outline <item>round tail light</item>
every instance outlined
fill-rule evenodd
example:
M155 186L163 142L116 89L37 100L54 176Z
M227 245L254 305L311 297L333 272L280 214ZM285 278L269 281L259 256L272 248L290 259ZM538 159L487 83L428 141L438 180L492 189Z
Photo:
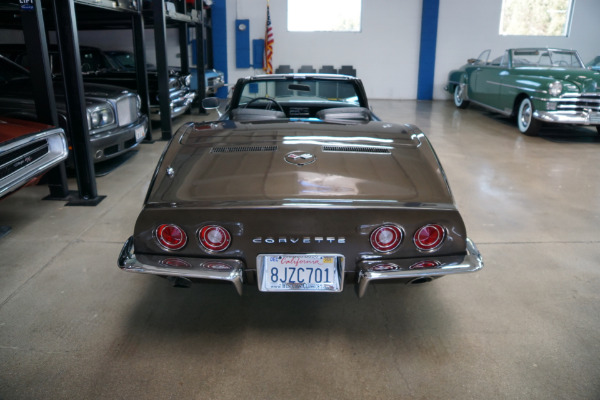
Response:
M187 236L183 230L179 227L175 225L169 224L161 224L156 230L155 235L158 242L162 247L168 250L178 250L184 247L187 242Z
M370 238L370 242L372 246L376 251L383 252L390 252L396 249L400 244L403 238L403 234L401 228L395 225L390 224L386 225L383 225L377 228L371 233Z
M444 228L440 225L436 224L430 224L422 227L415 233L414 238L414 242L418 249L424 251L432 251L440 247L444 240L446 236L446 232Z
M201 245L207 250L213 252L218 252L223 251L227 249L231 243L231 236L229 232L224 228L220 226L216 225L208 225L201 228L198 233L198 238Z

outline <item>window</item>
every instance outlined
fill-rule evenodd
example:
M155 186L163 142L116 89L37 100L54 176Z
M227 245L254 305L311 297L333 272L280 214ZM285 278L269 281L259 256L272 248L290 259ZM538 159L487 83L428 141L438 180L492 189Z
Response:
M571 20L574 0L502 0L502 6L500 28L500 35L546 36L568 36Z
M361 0L288 0L288 31L305 32L327 31L330 32L360 32L361 28Z
M353 83L346 81L325 81L317 79L303 79L299 80L291 80L283 82L275 82L271 80L255 80L245 85L239 100L240 105L248 105L251 101L256 102L258 98L262 103L264 108L265 98L274 100L279 102L300 101L306 102L307 106L311 103L316 103L332 107L343 105L350 105L361 106L359 96Z

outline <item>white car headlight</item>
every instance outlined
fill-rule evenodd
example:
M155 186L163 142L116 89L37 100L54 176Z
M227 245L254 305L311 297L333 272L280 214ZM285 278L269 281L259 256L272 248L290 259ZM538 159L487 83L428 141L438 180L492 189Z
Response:
M551 96L555 96L555 97L560 95L562 91L563 87L562 83L560 81L556 81L549 84L549 92Z
M115 120L114 112L111 107L107 106L100 106L88 110L88 125L90 130L95 129L109 125L114 124Z

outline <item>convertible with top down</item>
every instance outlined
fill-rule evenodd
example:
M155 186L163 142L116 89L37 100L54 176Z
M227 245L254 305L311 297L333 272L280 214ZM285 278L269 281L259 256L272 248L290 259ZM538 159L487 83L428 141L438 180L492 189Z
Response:
M595 126L600 133L600 72L588 70L575 50L540 48L507 49L502 56L489 60L490 50L486 50L476 59L471 59L461 68L450 72L446 90L452 94L456 107L464 109L472 102L509 117L516 117L517 126L521 133L532 136L537 135L543 123Z
M230 281L241 295L243 284L256 285L261 292L340 292L348 285L355 284L361 297L371 283L385 280L418 284L446 275L478 271L484 264L474 243L468 238L464 223L455 205L445 174L427 137L415 125L381 122L370 109L361 81L350 76L308 74L258 76L240 79L235 87L230 101L217 121L185 123L173 136L157 166L133 234L126 242L117 261L122 270L165 276L176 286L188 286L194 281ZM220 101L210 97L203 102L205 108L216 108Z

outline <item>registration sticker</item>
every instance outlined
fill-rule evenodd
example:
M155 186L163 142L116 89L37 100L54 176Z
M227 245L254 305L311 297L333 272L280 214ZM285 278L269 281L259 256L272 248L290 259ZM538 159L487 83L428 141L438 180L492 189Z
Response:
M306 254L277 254L273 255L259 255L257 259L259 278L259 289L266 292L271 291L275 292L288 291L327 292L338 292L342 291L343 263L344 259L342 255Z

